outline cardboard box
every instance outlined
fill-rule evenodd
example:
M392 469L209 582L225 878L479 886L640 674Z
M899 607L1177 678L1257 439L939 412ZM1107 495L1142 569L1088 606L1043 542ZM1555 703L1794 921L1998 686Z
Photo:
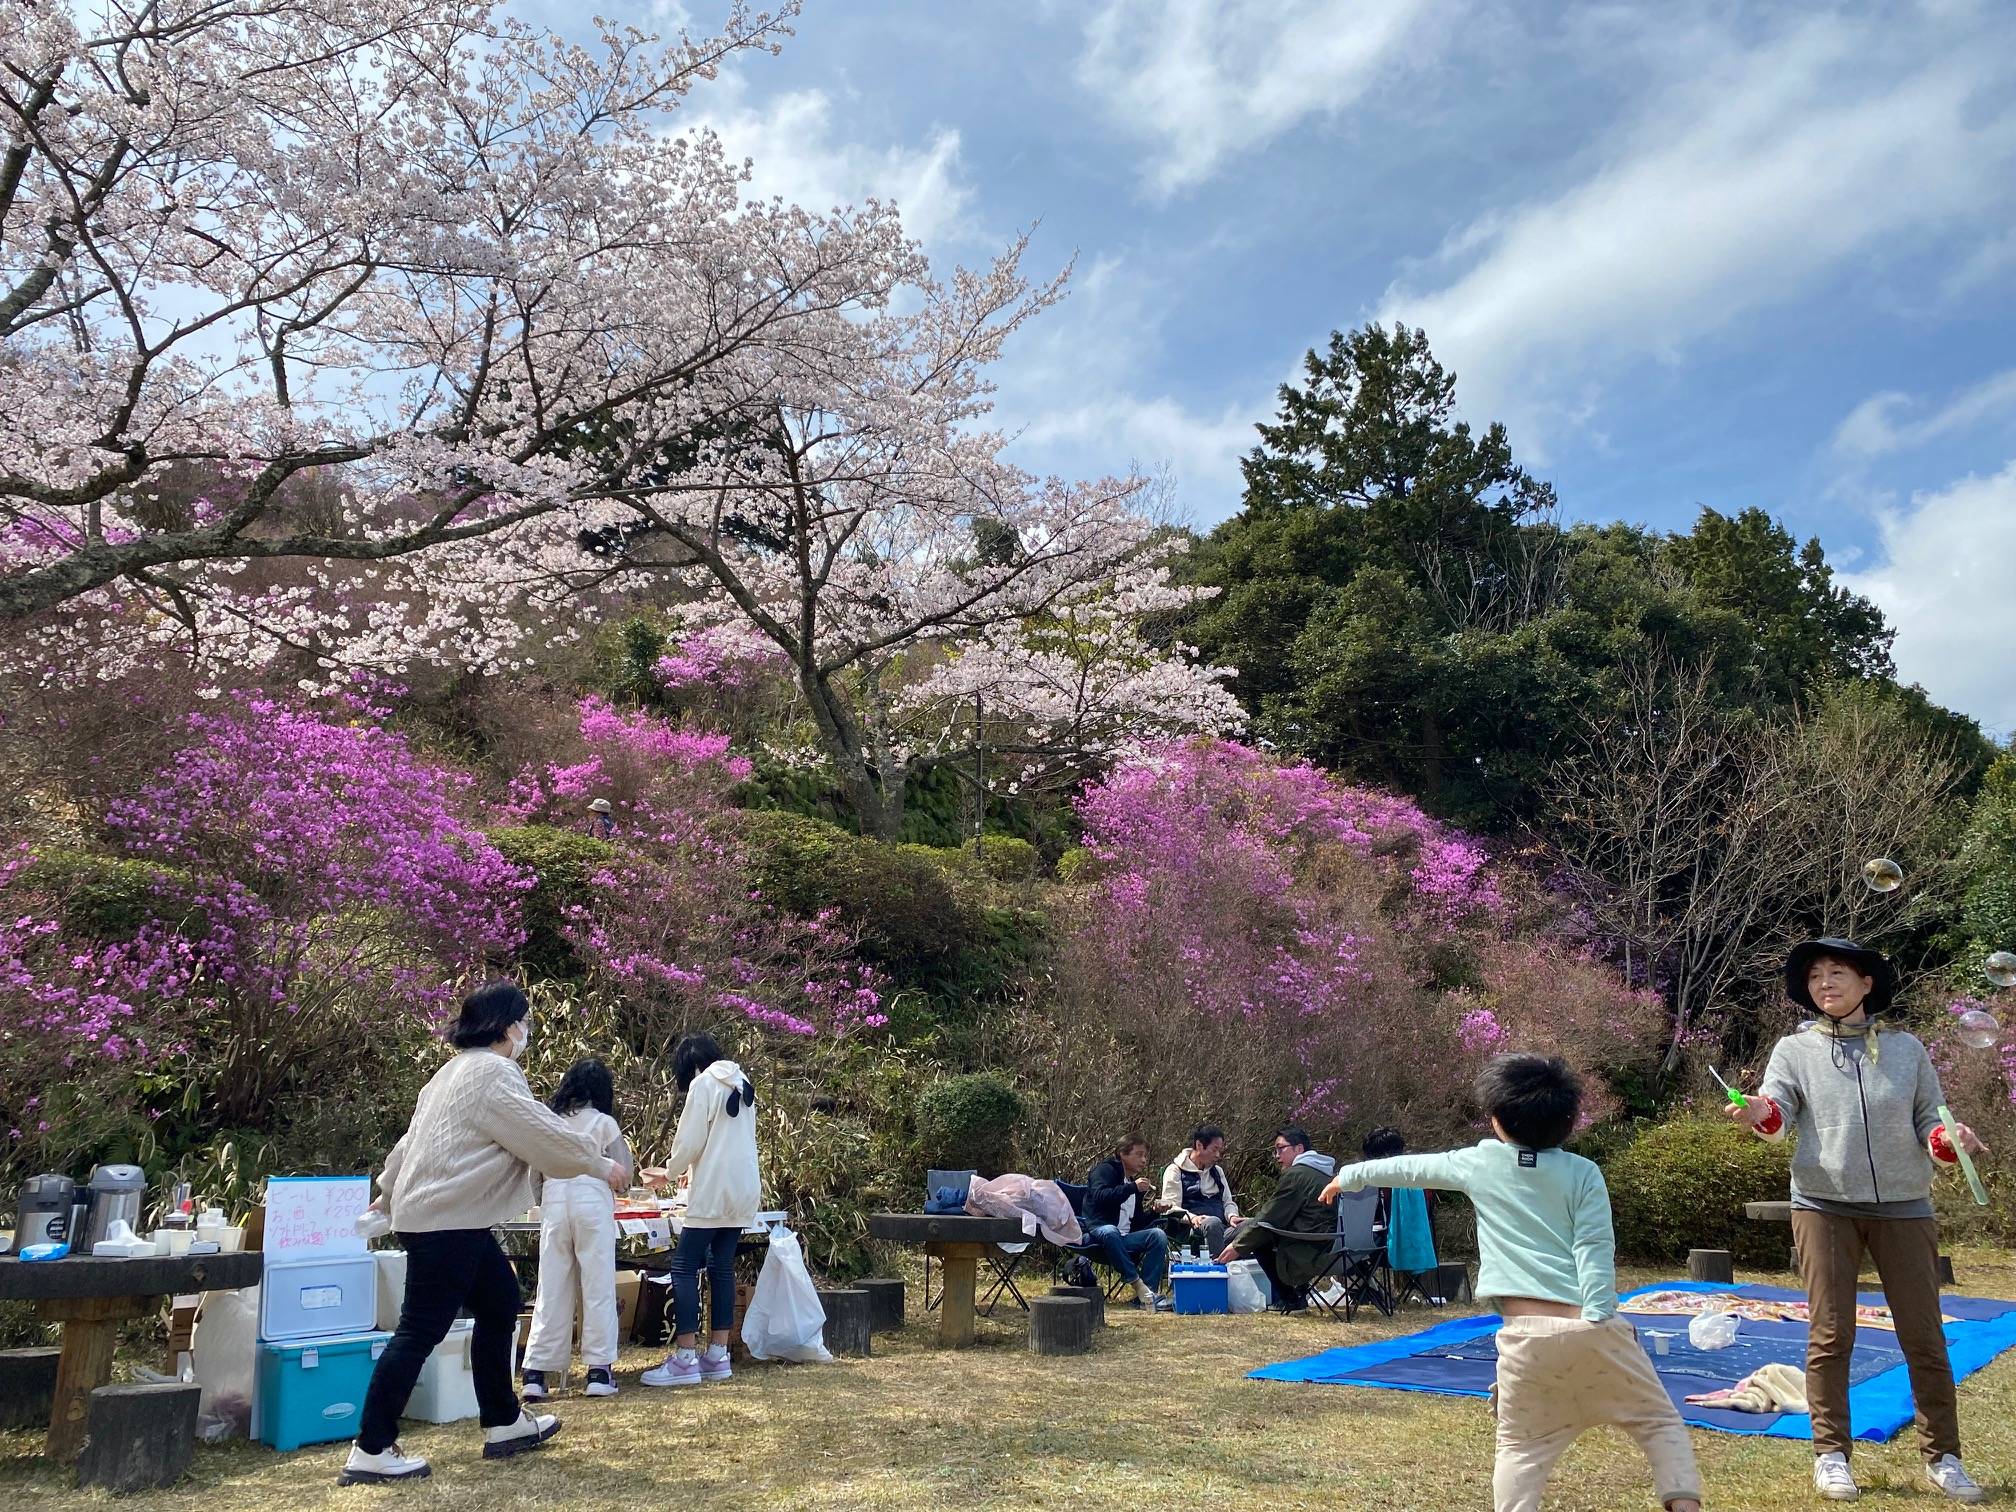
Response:
M618 1312L617 1334L619 1341L629 1338L634 1328L643 1287L643 1274L636 1271L619 1271L616 1280L616 1297Z

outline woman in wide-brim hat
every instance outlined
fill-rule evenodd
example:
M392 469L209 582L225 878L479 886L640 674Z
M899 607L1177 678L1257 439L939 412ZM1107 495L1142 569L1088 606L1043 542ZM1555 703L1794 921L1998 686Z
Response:
M1878 1271L1908 1369L1920 1442L1930 1482L1953 1500L1979 1501L1982 1493L1961 1466L1954 1381L1943 1332L1931 1183L1937 1165L1956 1163L1955 1146L1986 1152L1965 1126L1943 1127L1938 1111L1944 1100L1936 1071L1920 1041L1902 1030L1879 1026L1874 1017L1893 1006L1895 970L1883 955L1842 938L1803 941L1787 955L1785 992L1812 1017L1774 1046L1759 1094L1728 1114L1766 1139L1782 1139L1789 1124L1799 1134L1791 1172L1792 1227L1810 1312L1807 1389L1812 1411L1816 1488L1829 1500L1858 1496L1848 1461L1853 1438L1848 1405L1858 1277L1865 1252Z

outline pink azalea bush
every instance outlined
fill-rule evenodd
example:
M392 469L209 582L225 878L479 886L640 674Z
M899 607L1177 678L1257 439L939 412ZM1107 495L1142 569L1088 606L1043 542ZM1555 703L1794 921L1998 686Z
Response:
M437 1017L473 979L518 944L518 895L530 884L465 816L469 779L426 762L361 708L344 721L257 696L188 714L174 732L179 748L133 791L108 804L103 831L112 849L147 870L142 922L122 939L83 935L66 911L66 873L17 852L0 871L0 1013L45 1069L74 1069L136 1057L165 1087L200 1086L212 1117L225 1126L270 1118L288 1093L339 1067L354 1072L361 1041Z
M1253 1151L1271 1123L1293 1118L1331 1138L1399 1122L1417 1140L1464 1137L1473 1129L1467 1087L1486 1058L1507 1049L1558 1051L1589 1075L1593 1116L1613 1109L1602 1073L1641 1062L1655 1047L1662 1013L1655 996L1634 992L1568 942L1520 927L1501 876L1482 846L1394 795L1342 785L1315 768L1219 740L1161 746L1119 766L1084 792L1077 807L1097 874L1076 920L1063 971L1075 1040L1045 1054L1040 1076L1088 1082L1058 1096L1101 1106L1104 1119L1137 1120L1173 1139L1200 1116L1241 1128Z

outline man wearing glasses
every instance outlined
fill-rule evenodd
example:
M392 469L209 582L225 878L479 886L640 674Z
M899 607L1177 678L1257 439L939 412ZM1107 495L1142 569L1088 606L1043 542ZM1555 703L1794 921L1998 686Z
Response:
M1301 1127L1290 1125L1277 1130L1270 1148L1282 1174L1274 1194L1265 1207L1239 1225L1232 1239L1216 1257L1220 1264L1247 1257L1257 1260L1273 1287L1276 1303L1286 1311L1300 1311L1307 1307L1306 1289L1323 1269L1332 1246L1337 1219L1334 1203L1323 1200L1322 1192L1337 1167L1333 1158L1311 1150L1309 1136ZM1322 1236L1308 1239L1285 1237L1292 1234Z

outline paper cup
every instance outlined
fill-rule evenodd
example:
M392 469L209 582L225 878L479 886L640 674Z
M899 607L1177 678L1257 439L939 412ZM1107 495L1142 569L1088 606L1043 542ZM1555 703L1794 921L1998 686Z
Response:
M243 1227L227 1227L219 1232L217 1239L220 1253L238 1253L242 1249L244 1234Z
M156 1238L158 1244L165 1244L165 1253L172 1257L186 1256L195 1237L193 1231L187 1228L157 1230Z

